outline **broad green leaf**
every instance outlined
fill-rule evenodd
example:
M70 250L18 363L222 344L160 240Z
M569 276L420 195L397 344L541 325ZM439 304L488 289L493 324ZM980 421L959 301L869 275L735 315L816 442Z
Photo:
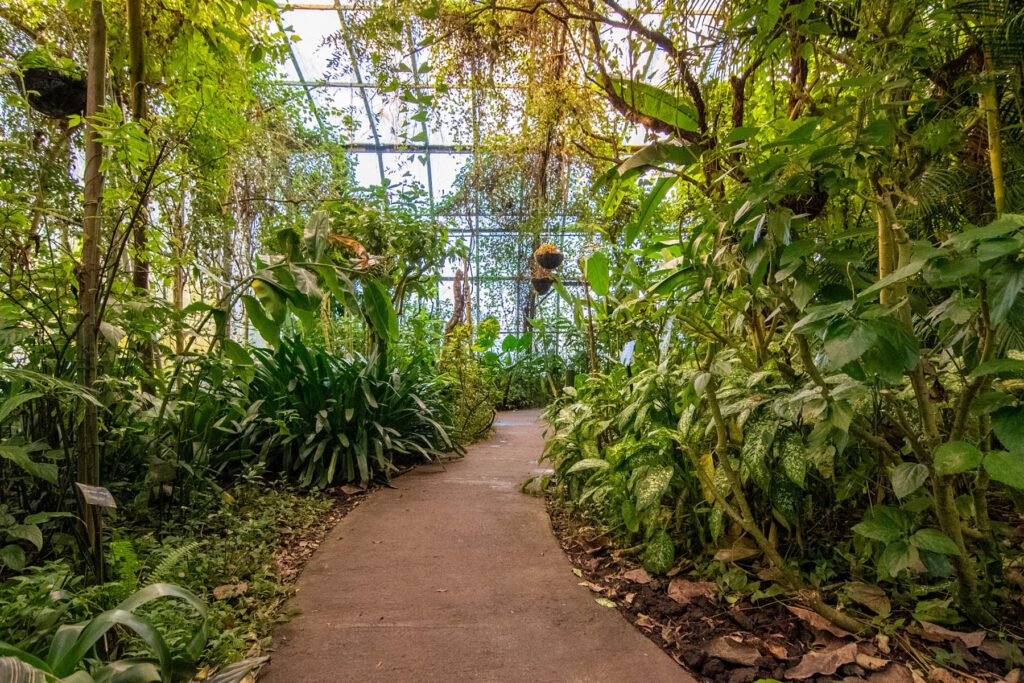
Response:
M161 670L170 672L171 662L170 651L164 638L148 620L121 609L115 609L101 613L89 621L69 649L51 663L55 674L62 677L71 675L78 667L81 661L104 635L116 626L122 626L132 631L144 641L156 656Z
M316 211L311 216L305 227L303 235L306 251L311 261L320 262L328 243L328 237L331 231L330 217L326 211Z
M627 530L631 533L635 533L639 531L640 523L636 507L631 499L627 497L623 499L621 507L621 512L624 524Z
M616 94L641 113L659 120L674 128L691 132L697 132L696 112L692 104L688 99L649 84L625 79L612 79L612 86Z
M7 398L0 407L0 424L16 409L23 404L27 402L43 396L41 392L28 391L15 394Z
M694 271L689 268L683 268L678 270L673 271L654 284L648 291L652 294L661 295L668 295L680 288L694 277Z
M368 280L363 282L364 306L367 318L380 337L386 340L398 338L398 325L397 316L391 302L390 296L381 284L375 280Z
M869 287L858 293L858 299L863 300L888 287L914 276L921 271L930 257L934 255L934 250L928 250L924 256L915 255L911 262L882 278Z
M888 119L882 118L871 121L859 131L858 140L864 144L871 146L888 148L892 146L895 139L896 131L892 123Z
M577 462L566 471L566 474L571 474L583 471L598 469L604 469L609 467L609 462L599 458L586 458Z
M30 456L31 449L25 446L9 443L0 443L0 457L11 462L30 475L56 486L58 473L57 466L51 463L41 463L33 461Z
M601 251L597 251L590 255L586 261L586 277L596 294L603 296L607 295L609 290L609 265L607 256Z
M961 554L955 543L946 535L938 529L932 528L923 528L914 533L910 540L911 544L917 548L944 555L952 555L956 556Z
M941 475L951 475L974 470L981 464L983 455L979 449L971 444L961 441L953 441L941 445L934 451L934 470Z
M280 343L280 325L269 317L259 301L250 295L243 295L241 298L250 321L265 341L269 344L276 346Z
M634 485L634 496L637 510L642 512L659 504L669 487L673 474L672 467L656 467L648 470Z
M853 527L853 531L858 534L874 540L890 543L908 535L913 525L913 517L902 510L888 506L881 505L869 508L862 521Z
M945 244L962 250L979 241L1003 236L1015 232L1024 226L1024 215L1012 214L1005 214L986 226L966 230L949 238Z
M895 577L903 570L916 568L920 561L920 556L917 548L905 540L898 540L887 545L881 555L878 562L880 570L891 577Z
M802 489L782 473L776 472L772 477L770 497L772 505L790 524L798 524L804 493Z
M664 529L658 529L648 541L643 557L643 567L652 574L663 574L671 570L675 562L675 550L674 543Z
M42 531L37 524L19 524L8 527L5 531L9 538L15 540L22 540L30 542L38 550L42 549L43 541Z
M991 360L980 364L968 375L972 379L995 374L1002 375L1014 375L1024 373L1024 360L1020 360L1007 358Z
M952 286L961 281L973 278L978 274L980 267L978 260L972 257L953 258L944 256L940 256L931 260L925 267L923 271L923 276L926 282L933 287L939 288Z
M927 479L929 474L927 466L920 463L901 463L894 468L891 478L892 482L893 490L897 498L904 498L910 495L916 491L924 484Z
M654 214L669 191L674 186L678 179L676 176L660 178L655 184L651 191L645 198L641 205L640 210L635 222L633 230L637 233L643 228ZM633 240L627 240L627 245Z
M757 127L741 127L743 126L731 129L727 135L723 139L724 142L729 144L748 140L757 134L761 128Z
M794 433L788 433L778 448L780 461L784 472L789 480L800 488L804 488L809 459L807 446L799 435Z
M318 283L318 279L315 273L308 269L294 264L288 268L295 283L296 290L307 298L299 299L295 297L290 298L291 301L300 307L307 307L314 306L319 307L323 294Z
M226 357L237 365L253 365L252 358L243 346L233 340L225 338L221 343Z
M26 556L24 550L19 546L15 544L10 544L0 548L0 564L5 566L16 572L24 569L26 562Z
M982 262L990 261L1006 256L1020 253L1021 249L1021 244L1017 239L1011 238L998 238L981 242L978 246L976 252L978 260Z
M1013 261L1003 261L998 263L986 272L986 278L990 299L990 315L993 324L998 325L1006 321L1009 314L1024 289L1024 264Z
M824 342L824 349L831 368L838 369L851 362L858 360L873 346L878 339L878 334L874 328L863 322L854 320L844 320L837 325L831 326L826 334Z
M267 315L271 318L279 325L284 322L287 312L287 301L281 290L274 284L262 278L255 278L252 283L252 287L259 301Z
M674 165L684 167L692 165L699 161L698 155L689 147L681 144L662 142L655 142L643 148L621 164L615 169L618 175L624 180L638 175L651 168L665 169Z
M770 490L771 477L768 467L768 456L779 425L777 421L763 418L748 423L743 445L740 454L741 461L754 482L762 491L766 492Z
M984 469L991 478L1013 488L1024 491L1024 453L1011 453L1003 451L995 451L986 454L984 461Z
M992 428L1001 443L1009 450L1016 453L1024 453L1024 405L1006 406L992 413Z

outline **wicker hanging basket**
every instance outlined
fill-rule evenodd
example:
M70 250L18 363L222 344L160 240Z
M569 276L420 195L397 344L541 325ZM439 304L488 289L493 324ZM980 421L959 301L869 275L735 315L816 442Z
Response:
M549 270L557 268L564 262L564 255L556 245L547 243L541 245L534 253L534 260L542 267Z
M534 289L539 295L543 295L549 292L554 282L554 278L550 277L543 277L539 278L535 277L530 280Z

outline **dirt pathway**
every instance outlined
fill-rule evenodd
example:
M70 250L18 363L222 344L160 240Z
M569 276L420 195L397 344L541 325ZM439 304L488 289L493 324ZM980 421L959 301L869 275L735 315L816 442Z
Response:
M395 480L396 488L377 492L339 523L304 569L292 607L302 612L276 631L273 659L260 678L261 683L298 683L308 681L457 681L630 682L693 681L673 661L614 610L598 605L589 589L581 586L551 532L542 500L519 493L519 486L537 467L536 460L543 446L542 427L534 410L499 414L493 439L470 448L466 458L445 466L424 466Z

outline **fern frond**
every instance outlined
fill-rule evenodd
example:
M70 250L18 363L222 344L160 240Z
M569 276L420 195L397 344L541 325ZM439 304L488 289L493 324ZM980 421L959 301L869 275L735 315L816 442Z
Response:
M199 549L200 545L199 541L193 541L168 552L149 574L146 581L148 583L156 583L170 580L172 572L182 563L186 561Z

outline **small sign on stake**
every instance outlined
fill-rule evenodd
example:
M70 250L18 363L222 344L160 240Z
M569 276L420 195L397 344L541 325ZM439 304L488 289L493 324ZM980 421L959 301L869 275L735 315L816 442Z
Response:
M80 491L86 504L100 507L113 508L117 507L116 503L111 493L107 488L99 486L94 486L76 482L76 485Z

